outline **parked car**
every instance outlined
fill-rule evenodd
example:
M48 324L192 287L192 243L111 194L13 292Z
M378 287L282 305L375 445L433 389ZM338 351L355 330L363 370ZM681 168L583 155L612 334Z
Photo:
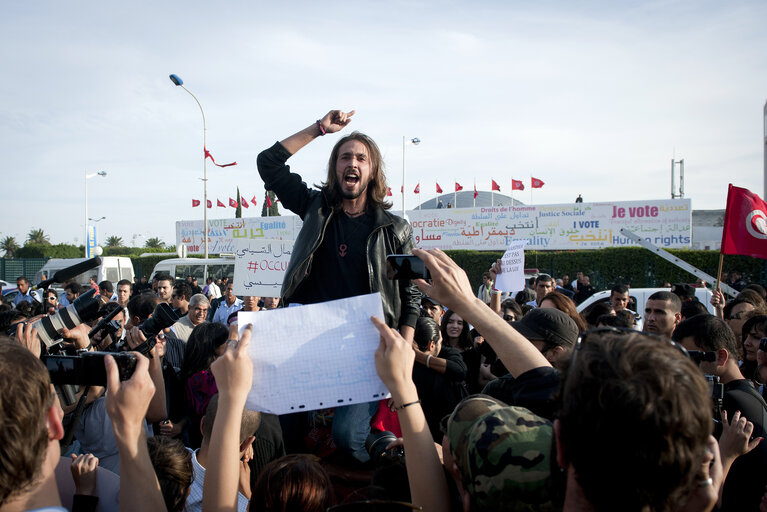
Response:
M630 288L629 293L629 308L642 316L644 315L645 304L650 295L658 291L670 291L670 288ZM612 290L603 290L596 293L577 306L577 311L581 313L592 305L601 302L608 301ZM715 314L715 310L710 303L712 292L707 288L696 288L695 293L697 299L704 305L711 314Z

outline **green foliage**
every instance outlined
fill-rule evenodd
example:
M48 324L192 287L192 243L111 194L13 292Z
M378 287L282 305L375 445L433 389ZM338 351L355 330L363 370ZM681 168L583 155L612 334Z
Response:
M44 233L43 229L34 229L29 232L25 245L30 244L37 244L41 245L50 244L50 237Z
M122 237L114 236L108 236L105 243L105 248L115 248L122 247L123 245L123 241Z
M152 249L163 249L164 245L162 241L157 237L152 237L148 239L147 239L145 243L145 248Z
M24 247L20 248L16 253L16 258L79 258L84 257L84 250L83 246L76 246L69 244L59 244L53 245L49 244L26 243Z
M4 257L9 258L15 258L15 256L20 247L13 236L6 236L0 243L0 250L4 250Z
M567 274L573 281L578 270L591 277L591 284L599 290L608 288L617 283L627 283L634 287L656 287L668 282L672 283L681 282L694 283L696 279L693 275L681 269L644 248L608 248L599 250L559 251L525 251L525 267L529 269L534 268L557 277ZM482 273L488 270L495 260L502 257L502 251L446 251L467 273L474 289L480 285ZM668 250L675 256L715 277L718 267L719 251L685 250ZM748 282L759 282L763 277L764 260L742 256L726 256L724 262L724 271L738 269Z
M266 191L263 202L261 215L262 217L267 216L280 216L279 209L279 204L277 200L276 194L272 191ZM267 208L267 198L268 196L271 202L271 206Z

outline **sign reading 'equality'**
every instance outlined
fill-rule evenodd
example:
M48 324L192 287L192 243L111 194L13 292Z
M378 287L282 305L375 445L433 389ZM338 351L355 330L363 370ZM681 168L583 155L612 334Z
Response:
M475 208L414 210L408 212L416 247L425 248L487 250L505 250L513 240L527 239L526 250L569 250L632 246L638 244L620 234L620 229L625 228L657 246L664 248L689 248L691 244L691 201L687 199L593 203L576 203L555 205L480 207ZM209 220L209 252L214 253L234 253L236 248L235 240L258 240L271 239L294 240L303 222L296 216ZM189 254L203 253L202 235L203 221L179 221L176 225L176 243L185 245Z

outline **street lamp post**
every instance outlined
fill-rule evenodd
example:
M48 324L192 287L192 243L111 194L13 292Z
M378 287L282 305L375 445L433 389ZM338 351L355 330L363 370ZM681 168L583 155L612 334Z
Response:
M204 111L199 101L193 93L183 86L183 81L179 76L172 74L168 76L172 82L183 89L193 97L200 109L203 121L203 143L204 147L203 158L203 169L204 175L203 179L204 187L204 197L203 201L204 221L203 238L204 254L204 258L208 260L208 243L207 200L207 156L204 154L207 147L206 142L206 120Z
M86 258L89 257L88 238L88 207L87 203L88 197L88 193L87 180L93 177L97 176L106 177L107 173L104 171L100 171L98 172L89 174L86 172L84 181L85 185L85 213L84 217L85 221L84 223L85 235L84 243L85 255Z
M421 142L419 138L406 139L403 135L403 146L402 169L402 217L406 219L405 208L405 194L406 192L404 187L405 181L405 149L407 142L413 145L417 145Z

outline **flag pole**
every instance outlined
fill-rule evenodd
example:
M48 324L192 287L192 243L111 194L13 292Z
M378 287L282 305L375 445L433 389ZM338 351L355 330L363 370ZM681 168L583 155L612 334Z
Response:
M531 186L530 188L531 198L530 203L532 206L533 202L533 188L535 188L531 185L533 185L532 180L532 174L530 174L531 181L530 179Z
M513 189L514 191L513 182L513 176L510 181L510 192L511 202L510 206L513 207L514 204L513 199Z
M458 208L457 207L457 187L455 187L455 183L457 183L457 182L454 178L454 203L453 201L454 207Z
M436 187L435 189L435 209L438 205L438 198L439 194L440 193L436 192ZM435 185L439 185L438 184L435 180Z
M726 238L726 234L730 211L730 202L732 190L732 184L730 183L728 187L728 192L726 204L724 221L722 237L720 247L720 255L717 274L716 277L716 283L715 292L718 297L720 290L724 256L723 250ZM715 308L718 317L721 310L723 316L723 306L719 306L722 308Z

